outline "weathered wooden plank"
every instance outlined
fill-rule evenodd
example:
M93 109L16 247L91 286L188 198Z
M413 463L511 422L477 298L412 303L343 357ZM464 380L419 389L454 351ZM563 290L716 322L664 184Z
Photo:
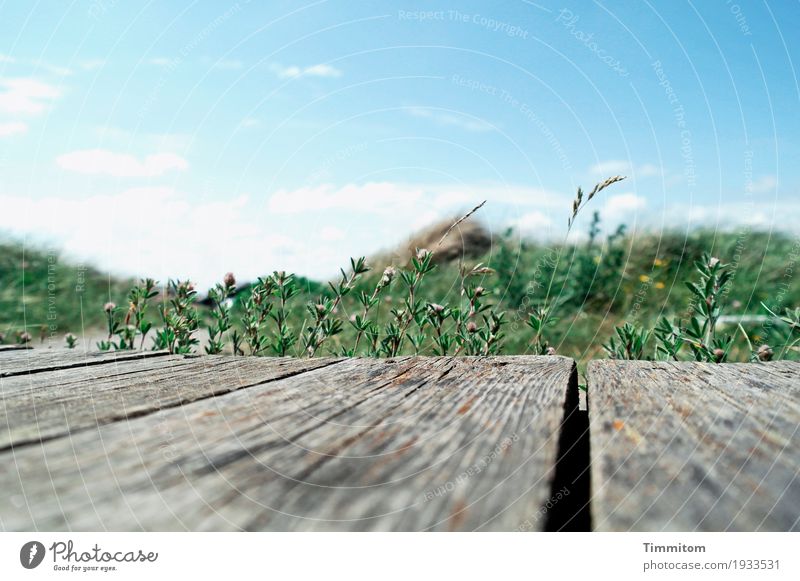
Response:
M592 472L592 510L594 527L599 530L686 531L721 531L800 530L800 432L800 363L731 364L595 361L588 368Z
M245 526L256 530L268 523L282 530L359 530L364 528L386 530L515 530L529 522L530 528L543 530L546 520L542 508L552 493L559 433L573 363L568 359L498 358L479 360L456 358L438 374L423 371L415 375L431 381L397 399L387 392L350 411L342 418L295 440L296 451L326 451L317 455L317 468L299 481L284 498L279 515L259 515ZM291 455L280 458L275 468L284 471L295 459ZM350 433L369 427L359 438ZM325 455L336 453L334 461Z
M106 360L106 364L83 367L74 367L29 375L0 378L0 450L65 435L74 431L144 414L264 382L281 378L329 364L335 360L328 359L298 360L288 358L194 357L170 356L135 360Z
M567 390L576 391L573 361L559 357L521 358L400 358L393 360L352 359L287 378L47 442L4 452L0 460L16 467L14 474L0 473L0 513L3 529L216 530L401 530L544 529L544 508L550 497ZM576 392L570 398L570 408L578 408Z
M25 350L32 349L27 345L0 345L0 353L3 353L13 351Z
M76 349L72 350L62 349L31 349L20 351L9 351L0 353L0 377L7 377L24 374L30 374L59 369L66 369L96 365L154 357L161 357L169 354L165 351L134 351L84 352Z

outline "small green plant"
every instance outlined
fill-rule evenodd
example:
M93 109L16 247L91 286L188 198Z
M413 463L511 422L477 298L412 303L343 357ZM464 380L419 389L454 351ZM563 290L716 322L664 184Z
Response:
M705 252L701 260L694 263L699 277L698 282L686 282L687 287L694 296L694 311L683 331L684 341L690 345L697 361L722 362L726 359L733 340L732 336L718 334L717 325L722 309L721 299L725 296L727 287L731 277L727 264L723 264L719 259Z
M370 310L377 305L380 296L385 289L389 288L396 275L396 269L390 265L384 271L382 275L371 294L361 290L358 296L358 300L362 307L362 312L359 314L354 314L350 322L356 331L356 336L352 350L343 349L343 355L348 356L355 356L358 352L360 342L365 335L370 339L370 347L371 355L374 348L374 343L378 335L378 327L376 323L369 319Z
M108 301L103 308L106 318L106 324L108 335L106 340L97 343L99 349L103 351L113 350L134 350L137 335L141 335L140 349L144 348L145 340L153 324L146 319L149 300L158 294L155 288L157 284L153 279L145 278L132 288L128 295L128 308L125 312L125 316L120 320L121 309L115 303Z
M684 342L683 334L678 319L674 323L669 321L667 317L662 317L655 326L653 333L656 340L656 345L655 352L657 360L669 360L678 361L678 354L683 346Z
M645 354L645 349L650 337L650 331L633 325L627 322L615 328L616 335L611 337L608 343L603 346L610 359L629 360L637 360L646 359Z
M362 275L370 270L366 263L365 256L357 259L351 259L351 269L349 274L341 269L341 278L338 284L329 283L335 298L320 297L316 303L309 304L307 308L312 317L313 325L308 327L304 340L304 346L309 357L313 357L326 340L342 331L342 324L340 320L331 317L337 310L343 298L351 292L356 282Z
M67 348L72 349L76 348L78 340L77 336L72 333L67 333L65 336L65 341Z
M276 325L276 330L272 344L272 348L276 355L281 357L286 356L287 352L295 345L296 338L287 322L289 301L300 292L293 274L288 274L283 271L275 271L271 277L272 286L274 289L274 293L277 298L277 306L270 315L273 319Z
M425 275L436 269L432 261L434 254L426 249L417 249L416 255L411 258L411 270L400 270L400 277L407 290L404 308L391 310L395 320L387 329L386 336L391 339L387 344L387 355L391 357L397 356L402 346L404 340L412 323L416 322L420 333L425 323L424 302L419 299L419 290ZM411 338L416 353L419 349L418 335Z
M470 269L461 267L461 287L460 296L467 299L466 305L452 310L452 316L455 321L456 327L455 332L456 354L476 355L493 353L499 350L500 344L503 337L501 330L506 321L504 312L496 312L491 305L484 301L492 292L480 285L476 285L471 282L471 278L495 274L494 270L480 263ZM484 324L478 325L479 319Z
M152 328L152 323L147 320L146 316L150 300L158 294L155 289L158 283L154 279L146 278L141 280L139 284L133 287L129 294L129 301L130 305L128 313L126 317L126 326L132 324L136 332L141 335L140 349L144 349L146 339L149 332ZM133 348L133 341L131 341L130 348Z
M243 306L244 312L242 319L243 332L234 331L232 339L234 354L239 355L245 355L244 344L248 347L250 355L260 355L269 346L269 340L265 330L265 326L274 306L270 299L275 289L272 278L260 278L251 288Z
M197 310L194 305L197 295L194 285L190 281L170 280L168 284L168 290L171 297L160 305L160 311L163 327L157 331L154 349L159 350L167 350L173 354L190 354L199 342L197 338L193 336L199 325Z
M505 323L506 325L505 312L500 312L490 311L488 317L484 315L483 318L486 326L479 331L479 337L482 342L481 353L486 356L498 354L501 351L504 335L501 329Z
M561 255L560 248L553 266L553 271L545 298L539 305L535 306L529 314L527 325L533 329L535 335L530 345L534 354L541 355L553 355L557 352L549 343L546 337L546 332L559 320L552 315L556 307L564 303L563 298L557 305L550 302L550 294L556 271ZM566 236L568 237L579 213L597 194L614 184L625 180L626 176L616 175L597 183L589 193L585 194L582 188L578 187L573 201L571 214L568 219ZM590 238L589 249L593 246L595 240L599 233L599 216L596 212L590 227Z
M784 345L779 355L779 359L783 359L788 352L795 349L800 343L800 308L791 309L785 308L783 317L775 313L762 301L762 307L774 318L788 326L788 334L785 340ZM757 351L758 360L767 361L771 360L774 354L771 348L767 345L762 345Z
M231 305L229 301L230 297L235 293L236 287L236 281L233 273L227 273L224 277L223 282L217 285L209 291L209 298L212 304L212 324L208 326L208 331L209 337L205 350L207 354L219 354L223 352L224 346L224 337L231 327Z
M445 330L445 322L451 317L452 313L451 309L447 306L436 303L427 303L427 316L428 324L433 330L433 350L436 355L442 356L446 356L454 341L453 336Z
M127 325L123 325L119 318L120 308L114 303L109 301L104 304L103 311L106 313L107 339L97 343L98 349L102 351L117 350L125 350L133 348L133 342L135 335Z
M719 333L717 327L722 311L722 300L725 295L732 276L728 266L706 252L699 261L693 263L699 279L695 282L687 281L686 286L693 297L689 317L686 324L670 323L666 317L661 318L653 331L657 341L656 350L656 358L676 360L683 345L689 344L695 360L720 363L726 360L733 343L734 336Z
M554 355L556 352L554 347L552 347L546 337L547 330L552 327L558 322L558 318L553 316L551 306L544 304L533 308L526 323L534 332L534 337L531 343L531 349L534 354L539 355Z

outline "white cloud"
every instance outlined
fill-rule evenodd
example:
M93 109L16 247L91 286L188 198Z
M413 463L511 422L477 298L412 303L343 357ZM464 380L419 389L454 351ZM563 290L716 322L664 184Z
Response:
M0 63L12 63L16 62L14 58L7 55L3 54L0 53Z
M311 76L328 77L340 77L342 73L340 70L332 66L325 64L318 64L304 68L303 74Z
M103 59L91 59L89 60L85 60L79 63L79 66L84 70L90 71L95 70L102 68L106 65L107 61Z
M250 117L245 117L240 123L240 127L245 128L251 128L260 125L260 120L256 118Z
M606 160L593 165L589 170L592 175L606 177L613 175L627 175L638 178L654 177L662 175L663 171L661 167L651 163L645 163L640 165L636 165L626 160Z
M30 78L11 78L0 80L0 112L10 113L37 114L44 111L49 102L59 97L61 93L59 89L49 84Z
M219 70L238 70L243 68L244 64L240 60L230 59L221 59L212 63L212 68Z
M750 192L758 194L769 193L774 191L778 183L776 177L772 175L765 175L752 182L749 189Z
M171 67L175 66L180 63L178 59L163 57L156 57L152 58L148 61L151 65L159 67Z
M6 123L0 123L0 137L4 137L19 134L23 134L27 132L28 128L27 124L20 122L10 122Z
M269 211L275 214L306 214L340 210L349 212L401 216L409 224L414 223L427 213L434 213L438 216L448 215L456 211L467 210L482 200L489 199L490 205L501 204L515 209L532 207L542 211L562 212L569 206L570 198L562 194L539 188L512 186L501 184L465 184L460 186L436 184L413 184L394 182L368 182L364 184L351 183L341 186L323 184L291 189L280 189L269 198L267 206Z
M595 175L618 174L628 172L630 168L630 163L622 160L607 160L595 164L590 168L590 172Z
M521 216L517 220L512 221L512 225L524 236L537 237L548 237L552 232L553 222L551 218L539 211L532 211Z
M45 61L39 60L32 60L31 64L48 72L54 74L58 76L67 76L72 75L73 72L71 68L51 64Z
M800 204L783 200L757 201L738 200L736 201L727 201L723 204L699 204L690 202L679 205L666 203L659 214L653 212L651 218L657 218L664 223L682 228L699 227L728 230L744 225L761 230L776 230L800 233Z
M638 212L644 209L646 205L646 199L633 193L626 193L609 196L606 202L601 209L601 215L604 219L615 220L627 215Z
M142 133L134 132L114 126L107 125L94 127L94 132L103 144L113 144L128 148L134 143L143 148L161 151L184 151L190 147L194 139L192 135L181 133Z
M345 232L338 228L331 226L324 226L320 231L320 238L325 241L337 241L345 239Z
M330 65L324 64L318 64L302 68L298 66L289 66L285 67L274 63L270 68L279 78L293 78L303 76L311 76L333 78L342 76L342 72L338 69Z
M285 214L326 211L333 209L344 209L363 212L391 213L401 208L421 202L425 192L421 187L400 185L387 182L372 182L361 185L350 184L340 187L327 184L290 190L283 189L273 194L268 203L269 210L274 213Z
M654 164L647 163L642 165L635 168L635 174L640 177L653 177L657 176L662 175L662 169L658 166Z
M198 201L194 197L167 187L146 187L131 189L115 195L96 195L84 198L51 197L35 199L25 196L0 195L0 229L31 241L55 243L71 258L87 262L112 273L156 277L164 283L169 277L191 278L205 289L219 281L225 272L233 271L241 281L251 280L276 268L296 270L302 265L304 258L317 252L282 234L276 234L253 217L248 197L242 195L228 200ZM146 220L131 220L131 208L140 206L159 209L148 213ZM330 260L331 256L324 248L319 250L320 260Z
M496 130L491 124L483 120L472 118L466 115L459 115L444 111L429 108L419 107L409 107L407 110L409 114L415 117L429 119L439 125L457 127L472 132L486 132Z
M130 154L122 154L100 149L94 149L71 152L60 156L56 160L57 164L63 169L83 174L95 175L104 174L119 177L152 177L161 175L170 170L184 170L188 168L188 162L180 156L170 153L161 153L147 156L142 162Z

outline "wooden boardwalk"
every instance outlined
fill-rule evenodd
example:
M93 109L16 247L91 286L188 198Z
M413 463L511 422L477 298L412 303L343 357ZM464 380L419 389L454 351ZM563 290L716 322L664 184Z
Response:
M592 508L596 530L683 531L779 531L800 531L800 363L780 362L764 364L732 364L595 361L589 364L592 485Z
M242 358L215 356L182 357L158 353L82 354L73 350L0 350L0 530L533 530L800 530L800 364L720 365L601 361L590 363L588 411L581 409L575 363L562 357L340 359Z

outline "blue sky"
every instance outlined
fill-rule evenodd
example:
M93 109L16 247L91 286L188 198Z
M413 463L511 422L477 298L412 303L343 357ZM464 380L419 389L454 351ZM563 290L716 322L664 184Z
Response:
M799 6L798 2L383 2L128 2L98 1L0 3L0 230L33 243L52 242L74 257L120 273L191 277L206 286L230 269L246 279L280 267L319 277L330 275L351 256L393 246L413 230L489 199L481 217L494 228L513 224L527 236L562 238L574 188L620 172L630 177L595 201L608 226L624 221L637 228L740 227L799 229L800 206L797 201L800 88L797 81Z

